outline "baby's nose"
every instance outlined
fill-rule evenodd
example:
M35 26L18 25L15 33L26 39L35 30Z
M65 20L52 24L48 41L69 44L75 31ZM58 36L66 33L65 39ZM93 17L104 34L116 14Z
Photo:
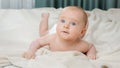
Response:
M64 28L69 28L69 23L65 23L64 26Z

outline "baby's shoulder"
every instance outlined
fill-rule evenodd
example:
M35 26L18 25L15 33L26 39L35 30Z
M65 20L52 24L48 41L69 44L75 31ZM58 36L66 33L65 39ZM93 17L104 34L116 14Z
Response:
M81 40L77 46L77 49L80 50L80 51L85 53L86 52L89 50L90 46L89 42L82 40Z
M89 45L90 43L84 40L81 40L80 43L85 45Z
M93 44L84 40L82 40L82 43L87 46L90 47L94 46L93 45Z
M81 40L79 43L79 45L86 46L84 47L89 47L93 46L93 44L84 40Z
M51 41L55 40L56 36L56 34L51 34L48 36L50 41Z

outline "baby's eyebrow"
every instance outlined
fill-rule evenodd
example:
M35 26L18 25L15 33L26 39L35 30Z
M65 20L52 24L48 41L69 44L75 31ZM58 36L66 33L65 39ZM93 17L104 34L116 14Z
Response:
M70 19L72 20L72 22L78 23L78 21L74 19Z
M65 17L64 16L60 16L60 18L64 19Z

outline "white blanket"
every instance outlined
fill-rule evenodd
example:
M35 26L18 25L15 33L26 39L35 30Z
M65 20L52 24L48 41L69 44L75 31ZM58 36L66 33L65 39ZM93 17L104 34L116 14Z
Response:
M83 54L76 52L59 52L51 53L51 52L43 57L45 61L44 62L54 60L54 62L52 61L50 64L52 68L53 65L51 64L54 64L54 67L59 66L59 65L64 67L71 65L70 67L76 65L75 66L83 68L83 66L89 66L88 68L92 67L99 68L104 65L108 66L110 68L120 68L120 41L119 43L120 39L120 17L120 9L110 9L106 11L104 11L99 9L95 9L91 11L90 10L89 25L89 26L86 34L84 38L86 41L93 43L97 50L97 59L95 60L90 60L86 58ZM8 9L10 10L4 9L0 10L0 66L8 68L10 68L11 64L12 63L14 67L19 66L26 66L22 63L20 65L20 62L23 62L26 64L26 62L28 62L27 65L30 67L35 65L36 67L37 65L37 63L41 63L44 66L39 60L41 60L43 61L39 55L38 56L35 60L31 60L29 61L22 58L21 57L20 55L28 48L31 41L39 37L39 32L38 32L41 15L41 13L45 12L49 12L50 13L49 24L50 27L49 28L53 27L53 26L56 22L61 9L49 8L40 8L38 9L26 9L16 10ZM59 59L55 60L57 59L54 57L60 58L62 57L57 56L57 55L59 55L63 57L60 61L59 63L58 61ZM52 33L54 30L55 32L55 27L50 31ZM48 56L51 58L47 58L48 55L56 55L56 56ZM63 60L65 60L65 63L62 61ZM45 66L48 65L46 62ZM68 62L68 61L72 61L73 62ZM76 53L78 54L76 57ZM33 64L30 66L28 65ZM84 60L83 58L84 56ZM85 60L85 64L84 62Z
M57 52L52 52L47 49L43 48L38 52L38 54L35 59L28 60L23 58L17 57L8 57L9 60L13 65L18 66L24 68L81 68L79 67L84 68L94 68L93 64L92 64L86 56L80 52L74 51Z

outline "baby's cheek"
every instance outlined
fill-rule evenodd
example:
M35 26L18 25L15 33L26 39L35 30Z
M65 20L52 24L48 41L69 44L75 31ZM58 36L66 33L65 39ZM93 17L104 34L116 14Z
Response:
M71 29L71 32L74 34L80 34L80 31L76 29Z

